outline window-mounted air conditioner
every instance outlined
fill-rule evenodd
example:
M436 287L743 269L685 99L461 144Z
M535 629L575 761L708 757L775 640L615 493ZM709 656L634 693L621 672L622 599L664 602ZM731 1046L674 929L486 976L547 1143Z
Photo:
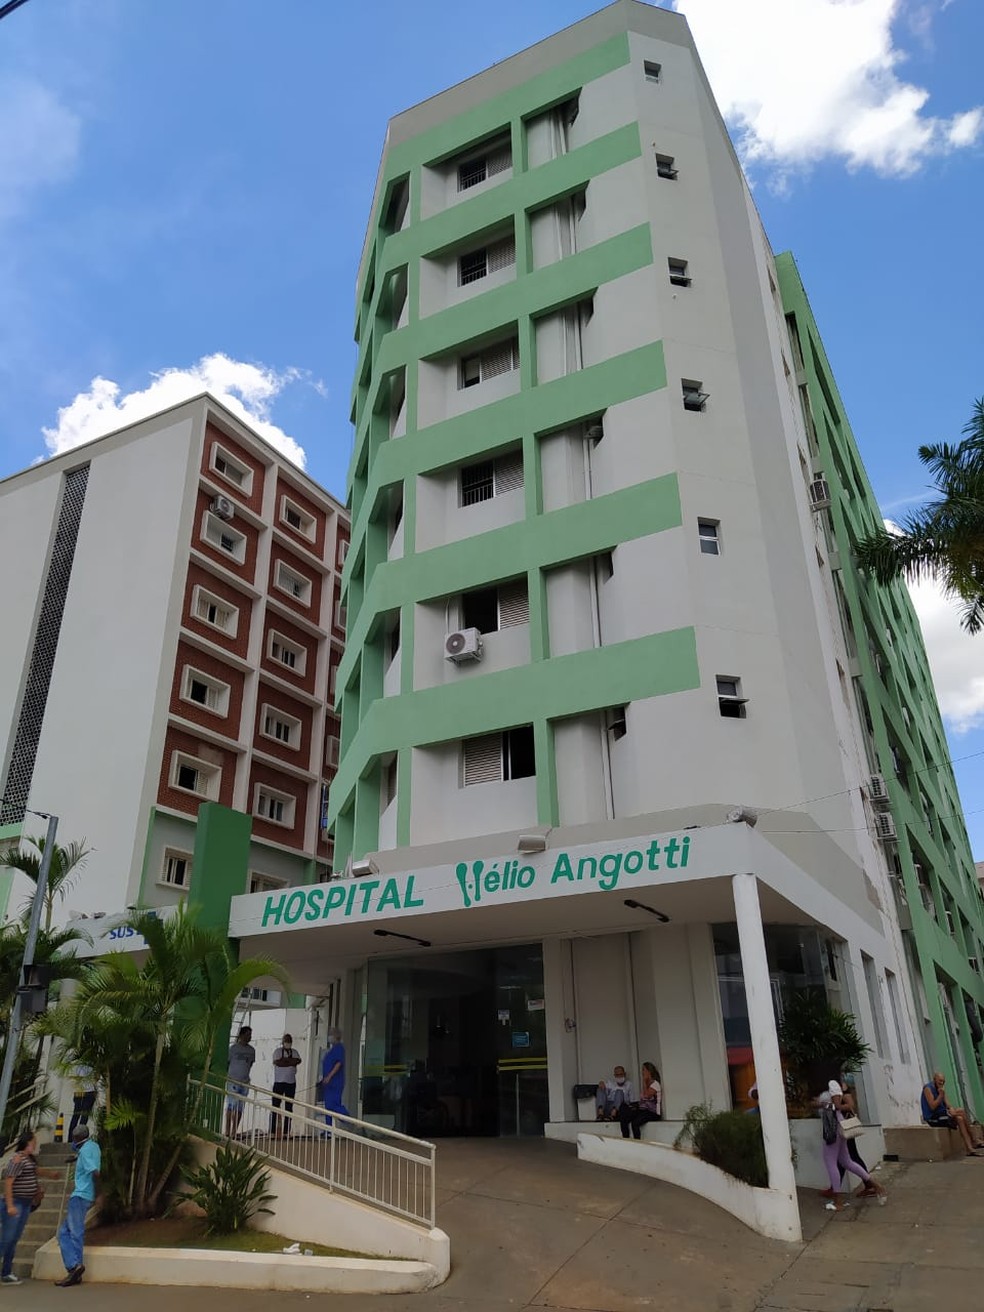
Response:
M468 661L481 660L483 652L483 642L481 632L476 628L468 628L446 634L444 642L444 654L446 659L457 664Z
M868 792L871 802L876 805L887 805L889 801L889 797L884 777L880 774L874 774L869 777L868 786Z
M897 835L894 819L890 812L884 811L878 813L875 818L875 827L878 838L884 841L891 841L895 839Z
M235 504L229 497L219 495L213 499L211 505L211 511L219 518L227 521L233 519L235 512Z
M809 496L812 510L817 511L831 507L831 494L828 482L821 477L812 481L809 486Z

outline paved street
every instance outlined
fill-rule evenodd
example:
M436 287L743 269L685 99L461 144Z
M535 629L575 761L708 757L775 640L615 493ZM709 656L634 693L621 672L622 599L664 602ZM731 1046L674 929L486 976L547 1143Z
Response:
M880 1175L892 1193L886 1208L857 1203L838 1217L825 1212L817 1195L803 1195L807 1242L796 1247L762 1239L723 1212L679 1189L577 1161L570 1146L540 1141L471 1141L441 1144L439 1222L452 1236L453 1272L444 1286L430 1294L398 1297L318 1296L284 1293L92 1286L65 1291L31 1283L0 1291L3 1307L25 1312L46 1312L67 1302L80 1312L172 1312L179 1301L183 1312L268 1312L272 1304L293 1311L314 1302L356 1312L464 1312L506 1312L542 1308L558 1312L635 1312L649 1308L687 1312L923 1312L932 1305L950 1312L980 1312L984 1277L984 1159L884 1168Z

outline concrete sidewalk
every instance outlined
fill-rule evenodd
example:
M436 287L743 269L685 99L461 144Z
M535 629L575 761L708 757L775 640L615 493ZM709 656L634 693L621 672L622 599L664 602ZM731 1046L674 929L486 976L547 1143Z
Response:
M537 1312L636 1312L647 1308L689 1312L921 1312L934 1304L950 1312L976 1312L984 1306L984 1159L883 1168L878 1174L891 1192L885 1209L861 1201L840 1215L828 1214L816 1194L801 1195L806 1243L789 1245L760 1238L727 1214L682 1190L635 1175L578 1162L572 1146L541 1140L444 1141L439 1148L439 1224L451 1234L453 1267L449 1280L433 1293L409 1296L321 1296L314 1301L351 1312ZM0 1311L48 1312L65 1300L80 1312L172 1312L178 1300L184 1312L269 1312L272 1303L287 1310L311 1305L312 1295L85 1285L69 1291L27 1283L0 1290Z

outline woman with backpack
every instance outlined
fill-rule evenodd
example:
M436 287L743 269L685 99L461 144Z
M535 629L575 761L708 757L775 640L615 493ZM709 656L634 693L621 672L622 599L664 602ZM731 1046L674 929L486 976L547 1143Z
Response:
M860 1197L877 1197L881 1206L887 1201L887 1193L883 1186L875 1182L865 1168L852 1159L841 1126L843 1118L843 1089L837 1081L830 1080L827 1091L817 1099L821 1110L823 1158L830 1182L830 1188L821 1191L821 1195L831 1200L826 1203L826 1210L841 1211L846 1205L840 1197L840 1185L842 1173L849 1172L859 1177L866 1185Z

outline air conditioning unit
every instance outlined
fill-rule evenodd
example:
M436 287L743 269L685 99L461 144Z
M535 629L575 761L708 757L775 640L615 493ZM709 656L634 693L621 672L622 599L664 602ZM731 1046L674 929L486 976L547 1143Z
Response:
M446 634L444 645L444 654L446 659L455 663L462 663L467 661L480 660L483 654L483 642L481 632L476 628L468 628Z
M822 478L817 478L809 484L809 496L812 510L817 511L828 508L831 504L831 494L828 482Z
M882 811L877 814L875 818L875 825L877 837L885 841L890 841L895 839L897 835L894 819L891 813L887 811Z
M876 805L887 805L889 801L889 797L884 777L880 774L874 774L869 777L868 786L868 792L871 802Z
M211 505L211 511L219 518L227 521L233 519L235 512L235 504L229 497L219 495L213 499Z

